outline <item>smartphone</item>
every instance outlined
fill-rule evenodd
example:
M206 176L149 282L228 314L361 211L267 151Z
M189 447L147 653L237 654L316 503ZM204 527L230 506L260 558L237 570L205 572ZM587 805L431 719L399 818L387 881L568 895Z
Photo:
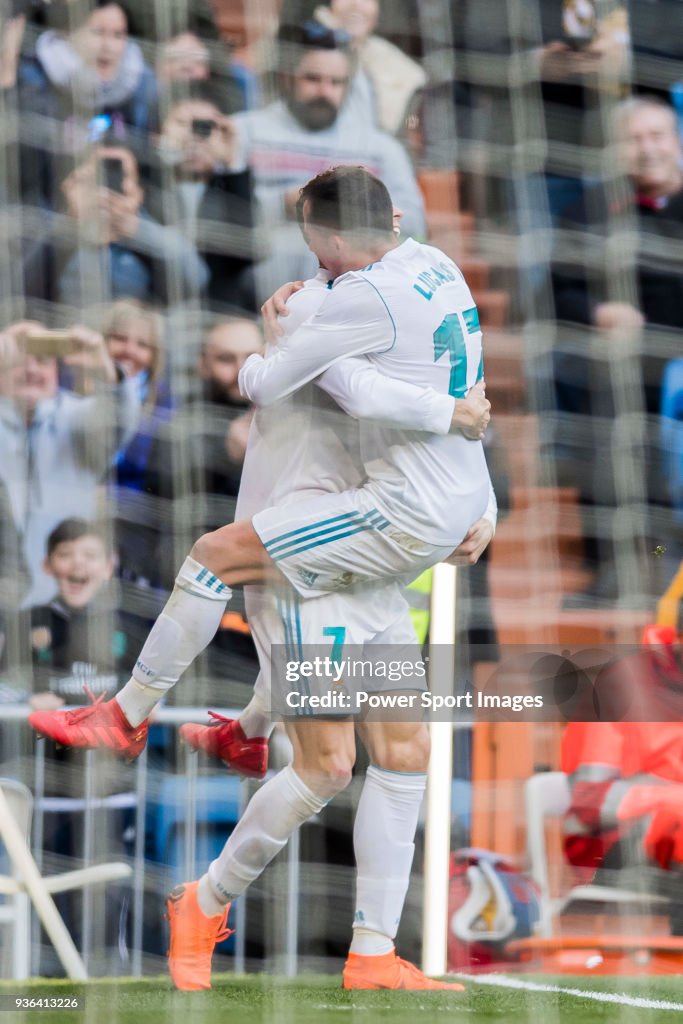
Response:
M114 157L105 157L100 159L101 173L101 181L105 188L110 191L123 194L123 181L124 177L122 159Z
M69 355L74 352L76 345L75 339L67 331L53 330L44 330L30 332L24 336L24 340L26 352L37 358L59 358Z
M217 126L217 122L212 119L193 119L191 123L191 130L193 135L200 138L209 138L213 131Z

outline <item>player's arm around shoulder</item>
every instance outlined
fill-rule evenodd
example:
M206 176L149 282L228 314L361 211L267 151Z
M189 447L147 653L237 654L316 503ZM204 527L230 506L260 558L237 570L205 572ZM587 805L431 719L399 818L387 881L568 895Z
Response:
M242 395L259 406L269 405L288 396L318 376L337 361L349 356L381 352L391 348L395 340L395 326L387 307L376 288L367 284L360 275L348 274L338 279L323 300L318 311L281 342L267 361L251 356L242 369L239 380Z

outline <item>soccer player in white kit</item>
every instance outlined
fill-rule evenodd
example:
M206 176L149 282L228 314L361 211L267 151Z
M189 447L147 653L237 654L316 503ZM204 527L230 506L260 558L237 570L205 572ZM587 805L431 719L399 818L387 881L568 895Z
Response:
M172 595L153 627L134 668L132 678L113 700L80 712L35 712L28 720L35 729L64 745L105 746L132 758L145 744L148 714L214 636L234 584L281 580L280 572L306 598L371 580L412 578L453 551L487 507L489 479L481 442L464 436L480 437L488 415L486 398L472 399L481 370L481 335L471 294L455 264L437 250L409 240L398 246L394 237L391 200L383 184L362 168L337 168L318 176L302 190L302 210L310 245L336 279L318 313L309 319L266 361L245 365L245 385L262 401L293 392L333 364L368 351L375 369L402 386L416 385L418 410L443 406L438 434L396 428L405 411L399 402L389 427L371 427L361 419L361 455L367 480L359 487L341 494L325 494L275 510L262 511L253 521L241 520L199 538L180 569ZM378 415L365 397L361 403L363 415Z
M280 785L286 784L285 790L278 794L279 799L276 800L276 805L281 807L284 803L286 806L287 800L283 798L288 795L290 803L299 804L294 812L295 816L294 827L307 817L326 802L325 796L328 796L332 794L314 794L309 788L306 793L302 793L302 786L305 791L307 787L302 784L300 778L297 783L297 776L295 772L293 779L289 779L285 773L281 773L283 777L280 781ZM414 976L416 969L404 964L395 957L395 954L392 954L393 960L391 967L394 973L399 972L403 979L404 987L425 987L426 979L422 978L421 983L418 977L417 982ZM382 627L378 621L382 616L378 614L378 609L381 609L384 615L384 620L390 622L393 614L391 600L387 600L384 591L380 601L375 603L374 610L370 609L373 620L373 626L375 630ZM410 417L404 416L403 420L399 419L403 426L413 427L413 429L424 429L427 424L418 416L416 422L410 422ZM417 787L413 787L414 791L411 795L411 799L412 803L415 808L415 821L417 810L421 796L421 790ZM242 890L249 879L241 876L240 886L233 884L228 890L229 895L233 895L237 894L237 889ZM269 844L269 840L273 838L261 836L261 838L266 840L265 844L268 849L271 849L270 855L266 859L266 863L285 842L281 842L274 848ZM209 577L208 582L209 588L214 587L217 595L221 593L222 583L214 578ZM371 367L363 365L363 361L360 361L360 365L358 369L358 375L363 376ZM392 412L391 405L387 411L387 420L392 421ZM321 602L306 602L306 608L310 605L325 604L326 600ZM437 427L443 431L443 410L441 413L441 420ZM416 985L405 984L407 978L412 977L413 982L416 981ZM292 829L292 821L287 819L287 827L290 833ZM386 939L389 930L386 926L383 930L383 938ZM448 414L453 407L453 402L451 401L446 410ZM385 528L384 523L380 521L378 527L380 531ZM372 633L372 629L366 626L366 631L369 637ZM399 611L398 618L394 621L399 622L401 617L404 612ZM449 421L449 416L446 415L446 429L448 429ZM444 553L449 553L453 549L451 544ZM486 475L486 489L488 497L488 475ZM410 854L412 859L412 838L409 844L410 848ZM405 569L401 563L401 568L402 572L407 571L407 565ZM356 617L355 622L357 624L363 620ZM302 806L305 813L303 818L300 817L302 810ZM399 914L402 901L402 896L399 902ZM206 570L203 570L203 578L207 576ZM407 884L407 878L405 883L403 883L403 892L405 892L405 884ZM400 382L394 381L392 383L394 387ZM414 396L407 396L407 401L411 400ZM244 827L249 828L249 822L246 822ZM361 528L357 531L361 533L365 531ZM404 631L403 635L405 638L405 619L404 622ZM446 398L446 393L444 389L444 395L440 397ZM254 815L255 813L258 808L254 808ZM378 415L375 410L373 415ZM406 381L406 387L410 387ZM393 574L397 575L400 573L396 572ZM469 522L466 526L472 525ZM395 793L394 798L398 799ZM387 633L387 638L391 634ZM394 893L394 903L396 898ZM368 929L371 933L373 929ZM198 569L202 570L201 565ZM200 578L199 583L203 582ZM277 352L274 357L277 358ZM233 873L233 881L234 879L234 871ZM386 588L387 591L391 588ZM305 616L303 621L306 621ZM409 631L412 635L412 630ZM317 806L312 806L313 803ZM314 634L316 627L314 627ZM374 984L372 987L376 987ZM385 987L391 987L390 985ZM416 795L418 799L416 800ZM288 809L293 810L293 808ZM214 894L214 899L216 898Z
M295 750L294 762L269 781L254 798L220 854L198 882L185 883L170 894L167 906L171 925L170 972L178 988L196 988L210 985L210 954L213 948L209 920L220 936L227 907L256 878L297 828L349 782L355 753L352 722L313 722L309 719L287 725ZM410 877L414 836L426 781L429 738L423 722L373 722L358 725L371 758L356 816L354 838L358 873L352 946L344 970L344 987L446 988L448 984L428 979L413 965L398 958L393 945ZM236 514L250 516L266 503L288 504L304 496L338 492L363 481L363 468L355 449L359 430L319 388L309 385L275 409L257 411L251 431ZM250 586L245 589L246 608L261 667L254 698L244 716L261 733L269 727L270 647L293 637L302 645L341 643L355 646L392 645L406 657L420 660L408 607L396 582L347 588L312 601L300 601L295 593ZM384 402L387 420L396 415L395 408L416 397L414 389L377 375L367 360L345 360L326 372L320 384L347 399L354 389L377 416ZM323 270L292 299L284 331L289 334L323 302L329 278ZM220 756L222 731L232 739L232 722L210 727L184 725L181 731L190 742ZM414 407L403 412L402 426L437 427L441 413L435 400L432 413Z

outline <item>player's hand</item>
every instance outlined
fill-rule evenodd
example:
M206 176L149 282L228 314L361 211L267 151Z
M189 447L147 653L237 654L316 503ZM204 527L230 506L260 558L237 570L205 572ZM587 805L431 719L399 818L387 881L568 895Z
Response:
M90 329L81 325L75 325L69 328L69 332L74 342L74 350L70 355L63 357L62 362L71 367L79 370L93 378L98 377L113 385L118 380L115 366L107 350L104 338L99 332Z
M445 561L449 564L461 566L476 564L493 537L494 529L489 520L484 517L471 526L462 542Z
M278 317L290 315L286 303L292 295L304 287L304 281L295 281L282 285L261 307L264 335L267 342L276 343L284 332L278 321Z
M451 432L461 431L467 439L480 440L484 437L490 418L491 403L485 398L485 382L481 380L472 387L465 399L455 399L455 407L451 423Z

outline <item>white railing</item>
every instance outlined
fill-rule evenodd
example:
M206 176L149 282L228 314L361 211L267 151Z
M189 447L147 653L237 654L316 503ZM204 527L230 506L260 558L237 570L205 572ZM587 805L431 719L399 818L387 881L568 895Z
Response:
M148 755L146 747L135 762L135 791L100 797L94 795L95 751L85 751L82 797L45 797L45 742L37 738L35 748L33 788L34 794L34 813L31 845L38 868L42 870L45 814L49 812L83 810L82 862L84 867L93 863L95 846L94 813L103 807L118 809L129 808L135 810L135 837L132 861L132 929L131 972L134 976L143 976L143 921L146 867L145 850L146 820L149 791ZM184 878L193 879L207 867L196 863L197 792L197 753L186 747L184 776L187 782L184 822ZM284 966L287 976L294 976L297 972L298 924L296 910L299 904L299 842L297 833L288 847L288 918L284 938ZM178 726L186 722L206 722L206 710L197 708L174 707L157 709L154 718L154 725ZM93 895L87 886L83 891L80 952L86 967L92 951ZM242 899L236 902L234 971L241 974L245 968L246 901ZM25 722L32 709L26 705L7 704L0 707L0 721ZM249 781L239 779L239 809L240 815L249 797ZM236 717L240 712L225 708L221 713ZM37 942L32 942L32 956L36 956ZM38 927L36 920L33 933L37 939Z
M146 873L149 863L145 857L146 817L149 800L149 769L148 752L146 747L134 764L135 786L130 792L98 797L94 790L96 751L85 751L82 797L45 797L45 741L36 739L33 777L34 811L31 846L38 868L42 871L45 815L49 812L83 810L82 867L93 864L95 851L95 812L102 807L133 809L135 813L135 839L131 862L132 873L131 974L139 978L143 973L143 922ZM289 977L297 976L299 959L300 845L298 831L293 834L288 845L286 877L285 923L281 931L283 942L279 955L280 971ZM187 784L185 791L183 865L185 879L195 879L208 865L196 863L198 754L185 746L184 774ZM245 971L245 946L247 930L247 900L239 899L235 906L235 940L233 968L237 974ZM194 707L159 708L155 713L154 724L176 727L186 722L206 722L206 710ZM83 891L80 952L86 967L92 952L93 896L87 886ZM26 704L5 704L0 706L0 722L24 722L32 710ZM33 973L37 967L39 925L34 913L31 953ZM240 778L238 807L241 814L249 798L251 783ZM471 722L461 721L453 724L454 729L470 729ZM240 713L233 709L220 709L227 716L235 717ZM444 806L438 809L448 816L449 809ZM423 942L429 939L423 931Z

